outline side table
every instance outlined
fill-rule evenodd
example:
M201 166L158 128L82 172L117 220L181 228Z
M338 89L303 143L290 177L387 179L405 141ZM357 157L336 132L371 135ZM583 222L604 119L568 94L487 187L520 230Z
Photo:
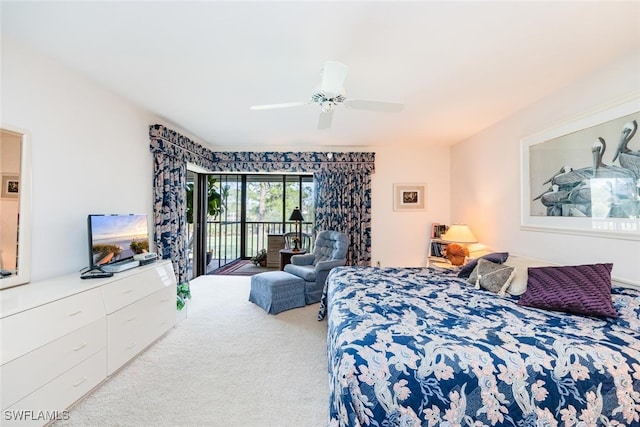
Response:
M291 262L291 258L293 255L297 255L306 254L306 250L302 250L294 251L291 249L282 249L279 251L280 255L280 270L283 271L286 264L290 264Z

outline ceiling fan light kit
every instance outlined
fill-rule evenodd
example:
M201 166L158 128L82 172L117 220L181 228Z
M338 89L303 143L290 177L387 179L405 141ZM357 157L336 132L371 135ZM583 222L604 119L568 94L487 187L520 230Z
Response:
M332 111L335 106L343 103L347 99L342 95L338 95L331 97L322 92L318 92L311 97L311 102L320 105L322 111L327 112Z
M275 104L259 105L251 106L250 110L261 110L283 108L295 107L313 104L319 105L321 109L318 125L318 129L327 129L331 127L334 108L339 105L343 105L347 108L383 112L400 112L403 108L403 104L394 102L366 100L350 99L346 97L343 85L349 68L345 65L335 61L326 61L321 73L322 79L320 86L320 90L313 94L309 102L291 102Z

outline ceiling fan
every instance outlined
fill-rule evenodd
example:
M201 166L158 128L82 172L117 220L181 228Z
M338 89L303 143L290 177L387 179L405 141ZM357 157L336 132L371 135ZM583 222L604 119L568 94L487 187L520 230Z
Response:
M260 105L255 105L250 107L251 110L262 110L303 106L311 104L316 104L321 107L321 111L318 123L318 129L326 129L331 127L334 108L339 105L343 105L348 108L373 111L386 112L397 112L403 109L404 105L400 103L393 102L353 99L347 98L343 85L349 67L336 61L326 61L321 73L322 79L320 86L317 91L313 93L309 101L297 102L289 102L276 104Z

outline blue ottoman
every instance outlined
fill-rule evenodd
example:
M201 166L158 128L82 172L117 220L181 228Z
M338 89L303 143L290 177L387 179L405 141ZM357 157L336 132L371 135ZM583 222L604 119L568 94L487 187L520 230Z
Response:
M275 314L290 309L305 306L305 281L301 278L282 271L274 271L257 274L251 277L251 288L249 298L250 301L260 306L270 314Z

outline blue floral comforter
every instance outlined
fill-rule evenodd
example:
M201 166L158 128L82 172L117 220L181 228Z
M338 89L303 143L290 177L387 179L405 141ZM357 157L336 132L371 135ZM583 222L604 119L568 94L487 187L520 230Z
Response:
M363 267L342 267L332 270L327 282L328 351L331 394L329 426L640 426L640 290L614 288L612 297L620 319L601 319L519 307L515 297L501 298L489 292L475 289L450 273L428 268L386 269Z

